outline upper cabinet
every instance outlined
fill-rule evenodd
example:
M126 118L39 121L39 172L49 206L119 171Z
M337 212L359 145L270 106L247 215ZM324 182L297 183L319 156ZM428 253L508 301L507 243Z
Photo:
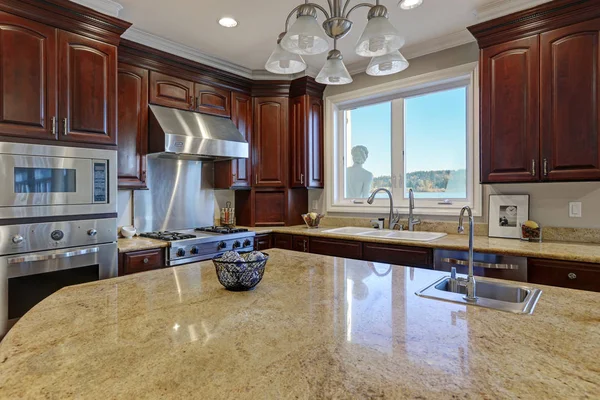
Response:
M91 143L117 145L117 47L68 32L59 31L59 119L61 140L77 142Z
M56 29L33 21L0 11L0 47L2 54L2 62L0 66L0 77L2 84L0 88L0 135L39 139L56 139L57 104L56 47Z
M290 134L292 146L291 147L291 187L323 188L324 184L323 173L323 107L322 100L317 97L306 94L291 99L290 106Z
M543 170L543 179L551 181L578 180L600 180L600 18L589 21L546 32L541 35L541 101L543 105L541 119Z
M285 187L287 183L288 141L288 107L289 99L285 97L256 97L254 101L253 163L254 182L253 187Z
M230 99L231 97L231 92L203 84L196 83L194 84L195 98L195 110L199 112L209 114L226 117L231 117Z
M159 105L187 110L193 110L194 106L194 83L190 81L183 79L167 75L159 72L150 71L150 103Z
M507 182L570 181L600 180L600 0L580 1L556 0L540 6L479 24L469 28L480 44L480 77L481 105L480 109L481 179L482 183Z
M147 150L148 130L148 70L124 63L119 63L118 70L118 178L119 189L146 189L146 170L145 166Z

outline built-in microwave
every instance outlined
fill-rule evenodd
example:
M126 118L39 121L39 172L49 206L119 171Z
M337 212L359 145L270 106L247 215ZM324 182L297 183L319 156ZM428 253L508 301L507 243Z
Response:
M117 213L116 193L117 189L117 181L116 168L117 152L113 150L103 150L56 146L0 142L0 219Z

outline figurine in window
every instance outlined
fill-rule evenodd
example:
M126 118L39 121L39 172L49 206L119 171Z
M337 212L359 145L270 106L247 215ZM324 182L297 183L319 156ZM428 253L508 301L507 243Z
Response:
M364 168L363 165L366 161L369 155L367 147L358 144L351 149L351 154L354 164L346 169L346 198L368 198L370 194L373 180L373 174Z

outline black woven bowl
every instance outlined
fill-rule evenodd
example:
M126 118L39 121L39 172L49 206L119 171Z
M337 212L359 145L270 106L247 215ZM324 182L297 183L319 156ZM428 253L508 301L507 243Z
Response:
M220 256L213 260L219 282L228 290L235 291L246 291L252 289L262 280L266 264L269 258L268 254L264 253L265 259L254 261L242 261L232 262L220 261Z

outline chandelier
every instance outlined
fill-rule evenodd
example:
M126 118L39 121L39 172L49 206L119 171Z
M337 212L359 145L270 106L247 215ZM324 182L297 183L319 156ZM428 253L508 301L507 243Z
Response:
M399 50L406 42L395 27L390 23L388 9L377 0L374 4L360 3L350 7L351 0L327 0L329 11L318 4L306 2L292 9L286 20L284 32L279 35L276 47L265 66L268 71L278 74L295 74L303 71L308 67L301 55L318 55L330 49L326 35L333 39L334 47L328 54L326 62L316 78L317 82L330 85L339 85L351 83L352 78L344 64L342 54L337 48L337 41L345 37L351 30L353 23L349 18L354 11L363 7L369 7L367 25L354 49L358 55L372 58L365 73L374 76L381 76L393 74L406 69L410 65ZM404 9L413 8L421 4L423 0L402 0L399 5ZM321 29L317 21L318 10L326 17ZM290 28L290 21L295 12L297 17Z

